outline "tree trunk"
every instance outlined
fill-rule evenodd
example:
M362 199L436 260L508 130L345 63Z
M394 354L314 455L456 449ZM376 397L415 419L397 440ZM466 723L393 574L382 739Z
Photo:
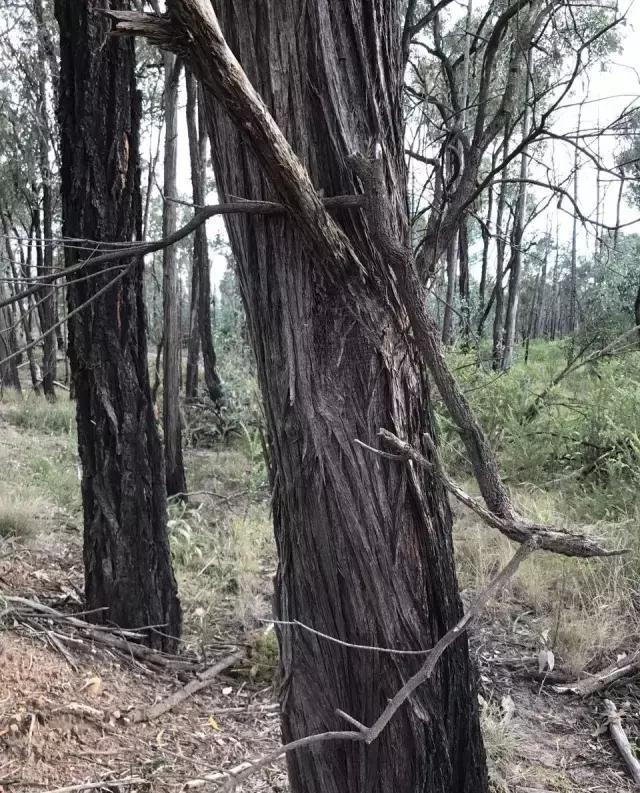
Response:
M577 233L578 215L576 209L576 205L578 200L579 186L579 151L578 147L581 128L582 105L580 105L578 116L575 144L573 188L573 197L574 201L572 235L571 260L570 286L569 329L570 333L575 333L578 327L577 304Z
M21 387L17 365L15 331L12 326L13 324L9 305L3 308L0 308L0 394L4 388L11 388L21 392ZM0 300L4 299L6 295L2 281L0 281Z
M163 329L164 341L163 368L163 420L167 495L174 496L187 491L182 452L182 425L180 407L180 382L181 378L180 363L180 330L176 246L165 247L163 255ZM165 85L164 99L165 115L163 236L168 237L177 229L177 214L175 200L177 196L177 149L178 127L177 112L181 64L172 53L164 53Z
M493 215L494 191L493 182L487 186L487 211L485 223L480 226L483 245L480 283L479 288L479 295L480 311L483 312L485 307L487 275L491 237L491 227ZM494 149L491 162L491 172L495 169L497 162L498 149Z
M469 277L469 253L468 230L468 220L466 216L461 220L458 238L459 260L459 288L461 304L461 328L464 345L468 344L470 335L470 300Z
M495 294L495 307L493 331L492 357L494 370L499 369L503 354L504 292L503 280L504 276L504 265L506 249L506 241L507 227L503 223L505 211L507 194L507 184L503 182L499 189L496 217L496 271ZM506 124L503 142L503 159L507 160L510 134ZM505 169L505 177L508 171Z
M457 236L452 239L447 247L446 253L447 273L447 287L444 310L444 314L442 332L442 341L445 346L450 346L454 340L454 324L453 319L454 315L455 285L457 266L457 256L458 238Z
M545 319L547 280L548 260L550 251L549 248L549 237L547 237L546 245L542 263L539 282L536 297L535 321L533 331L534 338L537 338L544 334L546 325Z
M517 200L511 240L511 254L508 297L505 325L504 347L501 370L506 371L512 367L516 336L522 263L522 244L524 235L527 193L528 161L528 146L524 146L520 158L520 171ZM531 83L529 76L532 72L532 49L528 49L528 60L525 78L524 114L522 124L523 140L529 135L529 123L530 109L529 104Z
M49 160L49 142L48 131L49 127L48 92L46 73L46 53L43 36L40 31L37 37L39 58L41 62L38 71L38 101L37 112L39 119L39 165L42 182L42 209L44 240L43 245L44 253L43 260L44 270L38 274L50 274L53 270L53 217L51 175ZM45 396L51 401L55 401L56 359L56 336L54 330L56 311L55 307L56 291L50 286L43 286L40 297L41 303L40 316L42 333L45 334L43 342L42 386ZM43 27L43 12L41 0L35 0L34 8L39 27Z
M151 399L147 363L146 320L143 295L143 260L132 260L119 274L104 273L68 286L69 311L94 300L69 321L69 353L77 402L78 443L82 467L86 608L107 608L93 618L123 627L162 626L159 630L150 630L145 639L150 645L171 650L180 631L181 617L168 540L163 455ZM109 37L110 22L102 14L104 0L56 0L55 9L61 32L61 82L60 101L62 197L65 236L121 243L141 238L141 214L138 129L141 98L135 87L133 42ZM79 250L66 248L66 265L73 266L79 255ZM129 3L112 0L111 8L126 8ZM90 264L82 273L92 273Z
M374 444L379 427L387 427L424 449L423 433L434 434L427 382L412 344L391 320L386 289L374 279L364 279L309 249L292 218L234 216L227 221L255 351L273 450L274 481L273 510L279 561L275 598L275 613L280 620L297 619L348 642L416 649L431 646L461 614L451 540L451 516L438 479L374 456L353 444L354 437ZM388 220L400 238L408 241L401 108L400 4L383 0L332 0L322 7L295 0L283 6L275 0L249 5L239 15L232 0L216 4L227 39L311 175L314 185L328 196L356 192L356 182L345 160L350 151L364 151L383 129L388 198L394 210ZM292 793L415 793L485 793L487 786L474 683L464 636L447 655L434 678L422 686L371 747L339 743L288 755ZM343 648L292 627L280 628L282 730L285 741L346 725L335 713L339 707L369 725L421 660ZM218 188L222 201L234 196L272 200L277 196L248 147L207 89L207 112ZM337 216L351 243L371 269L378 265L365 215L343 212ZM193 63L197 78L206 74L209 59L202 52Z
M640 284L638 290L635 301L634 308L634 312L635 322L636 326L640 326ZM638 331L640 337L640 327Z
M220 379L216 370L216 357L212 333L210 270L206 226L203 224L195 231L193 264L195 281L197 276L197 300L194 307L192 292L192 318L196 314L196 328L200 335L198 347L202 346L205 381L208 393L212 401L218 401L221 396ZM198 206L205 204L206 194L206 152L207 134L204 108L198 88L192 73L187 71L187 119L191 165L191 172L194 204ZM197 122L196 121L196 109L198 105Z
M34 390L36 394L40 394L40 373L35 358L35 352L33 344L33 339L28 312L28 300L26 304L21 300L17 300L17 305L23 330L27 356L32 384ZM5 248L11 267L13 278L16 285L19 283L19 273L11 242L9 222L3 213L0 213L1 222L5 238ZM18 242L19 251L21 251L20 243Z

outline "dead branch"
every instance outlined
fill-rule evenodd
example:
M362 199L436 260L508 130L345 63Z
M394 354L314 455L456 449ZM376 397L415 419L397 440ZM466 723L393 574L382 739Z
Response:
M245 657L245 651L237 651L221 659L218 663L202 672L199 679L193 680L165 699L151 706L136 709L131 716L131 720L135 723L155 720L177 706L196 693L213 684L218 675Z
M610 733L625 763L633 778L637 788L640 788L640 764L633 751L622 725L621 716L612 700L604 699L605 711L608 718Z
M570 693L585 697L605 689L610 685L620 679L640 672L640 650L636 652L631 658L626 657L616 662L598 673L589 676L581 680L565 684L553 686L553 690L559 693Z
M210 218L218 215L245 214L264 215L271 216L284 214L288 211L285 205L267 201L241 200L203 207L182 227L167 237L155 241L126 244L92 258L86 258L70 267L30 279L35 285L0 301L0 309L39 292L43 284L50 283L64 277L65 278L86 267L94 268L99 265L132 257L141 257L164 249L185 238ZM362 206L364 201L363 197L358 195L345 195L318 199L326 210L356 209ZM62 240L62 244L72 244L72 240Z
M197 660L166 654L137 643L145 637L142 632L123 629L113 629L108 626L91 624L70 615L63 614L48 606L25 598L4 595L0 593L0 602L4 607L0 617L10 617L19 623L32 624L35 620L44 623L43 634L48 635L51 622L70 627L76 632L76 636L64 634L60 631L55 634L57 639L74 645L90 642L118 652L130 659L134 659L146 664L152 668L175 671L198 671L200 665Z
M424 439L429 446L435 462L430 462L416 449L387 430L382 429L379 433L382 439L406 460L411 460L423 468L434 471L445 487L453 496L479 516L489 525L497 529L511 540L522 544L535 537L541 549L568 556L575 556L584 558L621 555L625 551L605 549L593 539L581 534L566 532L527 521L519 517L510 504L505 517L493 512L478 500L468 494L446 474L436 449L429 438Z

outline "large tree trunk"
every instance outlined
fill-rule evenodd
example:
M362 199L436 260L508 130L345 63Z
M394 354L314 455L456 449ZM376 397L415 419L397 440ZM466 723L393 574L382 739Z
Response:
M163 254L163 326L164 344L163 367L163 419L167 492L169 496L186 493L187 488L182 453L182 427L180 407L180 348L181 338L178 305L178 285L176 251L175 244L165 248ZM164 97L165 115L163 236L168 237L177 229L177 210L175 200L177 196L177 177L178 99L181 64L172 53L164 53L165 85Z
M210 400L217 401L221 396L221 382L216 369L216 357L212 334L210 268L206 227L203 223L195 230L194 239L192 294L192 324L195 323L196 335L194 342L194 349L202 347L205 381ZM187 74L187 121L189 141L193 195L193 201L196 206L204 205L206 196L206 151L207 135L204 109L195 79L190 71ZM193 287L196 287L196 300L194 305ZM196 121L196 106L198 110Z
M167 534L163 453L154 416L147 366L146 320L143 296L143 261L135 260L103 294L97 294L115 278L113 272L98 274L88 266L83 273L95 276L69 286L69 310L94 300L69 321L69 352L77 402L78 443L82 466L86 603L88 609L107 608L93 617L124 627L163 626L149 632L145 641L156 647L173 648L182 623ZM139 95L135 87L133 42L111 39L102 0L56 0L55 9L61 31L61 76L60 107L64 236L112 243L141 238L141 214L138 155ZM66 248L67 266L75 264L78 250ZM129 3L112 0L111 7L126 8Z
M445 494L436 479L374 456L354 445L354 437L374 444L379 427L387 427L423 449L423 433L434 434L427 383L412 345L392 320L385 288L311 252L290 217L232 217L228 224L257 360L273 453L274 478L273 509L279 560L274 609L280 620L299 620L348 642L413 649L430 647L461 615L451 543L451 518ZM345 157L383 135L389 201L394 210L389 222L401 239L408 239L401 114L400 7L394 0L334 0L321 4L272 0L248 5L239 15L232 0L216 3L227 39L310 174L315 186L329 196L357 191ZM337 743L289 755L290 780L293 793L416 793L485 793L487 786L474 683L464 636L447 654L434 677L420 688L371 747ZM285 740L346 726L336 714L337 707L369 725L421 660L346 649L294 628L282 627L280 634L282 666L282 731ZM207 92L207 106L217 183L223 201L233 196L273 200L277 196L239 132ZM377 267L371 231L363 214L342 212L338 218L351 243L372 270ZM201 55L196 76L207 70L206 52Z

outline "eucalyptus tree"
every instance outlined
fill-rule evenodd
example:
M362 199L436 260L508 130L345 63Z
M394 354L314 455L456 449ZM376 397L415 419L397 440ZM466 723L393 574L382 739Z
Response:
M76 400L79 451L82 464L82 493L84 516L84 554L86 606L94 618L124 627L154 626L145 633L145 642L158 648L173 649L180 633L181 616L167 533L167 505L163 453L154 413L147 366L147 330L143 291L143 260L134 256L114 267L101 268L98 255L83 261L83 248L65 247L69 301L69 353ZM73 0L56 0L55 9L60 28L61 69L59 110L64 237L93 240L99 247L141 239L142 229L139 157L140 96L136 88L134 42L110 38L102 0L88 0L80 5ZM127 7L127 3L113 1L112 7ZM80 269L81 277L72 277Z
M412 39L432 20L436 6L423 13L410 1L404 21L396 0L328 0L322 3L265 1L238 12L234 0L221 0L214 9L207 0L169 0L166 15L112 12L118 35L142 35L185 58L203 89L217 184L235 257L264 399L273 463L273 514L279 560L275 597L282 661L282 733L287 742L291 789L297 792L429 791L433 793L484 793L488 788L472 669L463 630L454 628L461 616L451 537L451 518L436 450L437 438L425 365L459 429L493 523L524 545L590 555L596 551L587 542L518 520L485 435L446 364L413 251L407 213L403 79ZM556 3L524 10L528 3L518 0L485 23L472 136L444 205L433 210L425 221L421 264L435 263L459 232L459 217L483 189L477 182L482 155L509 118L520 69L509 69L492 103L496 54L516 25L525 44L538 28L540 14L553 15ZM450 633L458 638L443 656L427 651ZM379 435L403 454L377 454L374 445ZM439 168L434 190L450 189Z

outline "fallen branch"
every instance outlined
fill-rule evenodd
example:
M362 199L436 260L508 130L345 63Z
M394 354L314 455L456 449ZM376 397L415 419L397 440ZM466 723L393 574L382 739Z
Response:
M631 747L623 727L621 717L615 705L612 701L605 699L604 702L605 709L608 719L610 733L623 759L635 782L637 788L640 788L640 763L636 757Z
M624 550L608 550L586 535L562 531L525 520L519 517L511 507L506 513L508 517L498 516L478 500L468 494L446 474L435 447L429 438L425 436L425 443L430 446L434 462L429 461L416 449L387 430L381 429L378 435L405 460L411 460L421 467L435 472L446 489L458 500L474 512L488 524L515 542L523 543L535 538L541 549L551 551L562 555L586 558L591 557L607 557L623 554Z
M640 651L638 651L630 658L624 658L598 673L581 680L561 685L554 685L553 690L558 693L570 693L585 697L603 690L613 683L620 679L640 672Z
M82 639L59 632L55 633L56 639L76 645L85 641L89 641L120 653L125 656L142 662L155 669L168 669L172 671L198 671L200 665L197 660L166 654L138 643L146 637L142 631L126 630L103 625L94 625L70 615L64 614L39 602L16 596L6 596L0 593L0 603L5 606L0 616L13 618L18 623L31 624L35 620L69 626L79 633ZM45 636L50 633L49 624L42 629Z
M237 651L222 659L217 663L203 672L198 679L192 681L165 699L152 706L138 709L133 712L131 719L134 723L151 721L156 719L174 708L196 693L211 685L218 675L245 657L245 652Z

